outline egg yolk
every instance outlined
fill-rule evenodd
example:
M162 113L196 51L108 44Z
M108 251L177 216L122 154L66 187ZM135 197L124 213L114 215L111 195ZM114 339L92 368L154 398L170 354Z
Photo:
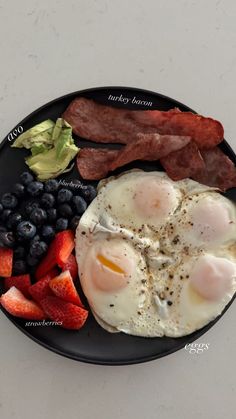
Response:
M100 290L107 292L111 292L118 291L127 286L135 270L135 264L134 259L124 244L113 239L112 241L102 241L98 248L94 250L90 256L90 269L89 269L92 281L95 287Z
M164 219L174 212L174 211L178 205L178 200L176 192L173 186L169 182L162 180L149 177L149 179L145 179L138 184L133 197L135 206L135 210L143 217L159 219L160 221Z
M192 211L191 218L193 225L192 227L196 235L204 241L211 242L218 239L226 234L230 228L232 223L230 219L228 208L224 206L221 202L217 202L210 198L207 198L202 200L197 203Z
M205 255L200 257L197 262L190 275L190 283L193 289L202 297L208 300L217 301L221 300L225 295L231 289L232 285L232 281L236 274L236 265L232 262L226 259L213 256L214 255Z
M111 270L118 273L123 274L125 273L121 268L111 261L106 258L102 255L98 255L97 258L103 265L107 267Z

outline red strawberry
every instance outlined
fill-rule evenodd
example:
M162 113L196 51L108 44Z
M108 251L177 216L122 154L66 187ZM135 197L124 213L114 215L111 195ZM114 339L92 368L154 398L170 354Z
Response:
M26 274L24 275L14 276L7 278L4 279L4 281L5 289L7 290L14 286L19 290L26 296L24 297L30 297L29 291L28 290L31 285L30 275Z
M58 266L62 268L62 265L67 261L75 246L74 235L73 231L69 230L65 230L65 231L60 232L56 235L55 240L55 244L56 258Z
M10 277L12 274L13 254L13 250L11 249L4 248L0 248L0 277Z
M29 288L29 292L32 298L37 302L39 302L44 298L50 295L54 295L53 294L49 286L49 283L51 279L49 275L48 277L46 274L46 276L34 284Z
M47 274L38 280L39 281L43 280L47 278L51 279L55 277L59 274L59 270L56 268L52 268Z
M62 270L64 271L69 270L72 278L74 281L78 276L78 267L76 259L74 255L72 254L71 254L65 263L62 264Z
M46 255L42 260L38 266L35 273L36 280L38 280L43 277L51 270L55 267L57 263L56 259L55 246L55 238L50 245L49 247Z
M80 306L83 306L79 296L75 287L70 273L68 269L67 271L63 272L58 276L50 280L49 285L54 294L58 297L64 300Z
M52 321L57 322L61 322L61 326L66 329L70 329L79 330L84 324L88 316L88 311L71 303L64 301L57 297L53 296L48 296L40 302L45 312Z
M41 262L36 270L35 276L37 281L44 276L53 268L57 265L61 267L63 263L65 263L72 252L75 245L73 232L70 230L67 230L57 233L54 239L50 245L45 258Z
M42 320L46 318L45 314L39 305L34 302L27 299L17 288L13 286L4 294L0 298L0 302L7 312L8 312L14 316L30 320Z

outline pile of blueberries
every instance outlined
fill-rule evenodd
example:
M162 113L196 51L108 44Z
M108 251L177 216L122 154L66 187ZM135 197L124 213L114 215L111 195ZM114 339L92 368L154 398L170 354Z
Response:
M96 188L91 185L84 185L77 179L70 181L71 187L65 187L59 183L56 179L49 180L44 183L35 180L31 173L27 172L23 172L20 177L20 183L16 183L13 187L11 192L3 194L0 200L0 247L13 248L13 275L19 275L33 271L43 256L47 252L48 246L57 232L69 229L75 230L81 217L88 205L96 196Z

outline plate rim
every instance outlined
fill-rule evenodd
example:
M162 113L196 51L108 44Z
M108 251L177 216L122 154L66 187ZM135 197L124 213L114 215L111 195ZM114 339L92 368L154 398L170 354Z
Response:
M144 356L132 359L133 360L111 361L107 361L94 358L87 358L81 355L73 355L55 347L53 347L33 335L17 322L17 320L0 305L1 312L7 317L10 322L14 324L24 335L46 349L61 356L88 364L110 366L122 366L140 364L159 359L172 354L184 348L185 345L181 346L177 349L173 348L161 354ZM127 86L119 86L105 86L93 87L74 91L57 97L38 107L24 118L9 131L0 143L0 152L8 141L9 134L20 125L22 125L29 119L35 116L35 115L46 107L51 106L55 103L81 94L89 92L93 92L105 90L128 90L149 94L171 102L177 107L179 106L183 107L188 111L197 114L197 112L188 106L179 101L161 93L146 89ZM200 329L194 332L195 333L200 334L198 336L190 334L189 337L189 344L200 338L203 335L217 323L229 308L233 302L236 296L236 293L220 314L212 321ZM228 152L233 156L236 162L236 154L228 142L224 138L222 142L225 146Z

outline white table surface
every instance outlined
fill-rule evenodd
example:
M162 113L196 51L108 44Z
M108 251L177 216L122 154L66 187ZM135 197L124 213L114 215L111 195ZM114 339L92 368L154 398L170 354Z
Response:
M66 0L20 0L0 0L0 125L2 138L24 117L39 106L66 93L93 86L122 85L138 87L160 92L182 101L199 112L220 119L225 127L225 136L236 151L235 99L236 95L236 33L235 26L236 4L234 0L115 0ZM0 315L0 417L5 419L74 418L93 419L157 418L168 419L186 418L197 419L230 419L234 417L235 397L235 354L236 342L235 325L236 303L225 315L199 342L210 343L209 350L200 355L191 355L184 349L163 359L135 366L111 367L87 365L64 358L41 347L26 337L4 316Z

